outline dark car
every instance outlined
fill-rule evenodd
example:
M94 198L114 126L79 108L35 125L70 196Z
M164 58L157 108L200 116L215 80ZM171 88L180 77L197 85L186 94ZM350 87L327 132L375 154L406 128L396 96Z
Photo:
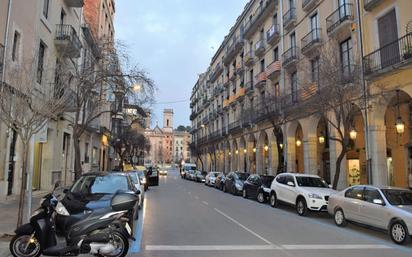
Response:
M205 177L206 173L205 172L197 171L194 174L194 181L199 182L203 182L204 184L205 180Z
M64 229L69 228L71 224L82 219L83 216L96 210L110 208L111 200L116 193L123 192L134 194L138 194L139 193L133 183L129 175L122 172L93 172L91 173L87 173L83 175L75 181L71 188L65 191L65 195L62 201L63 204L69 213L71 218L61 217L60 218L65 220L60 223L63 227L58 229ZM139 203L137 202L133 209L129 210L130 225L133 229L133 221L138 218L138 209Z
M243 192L242 194L244 198L250 198L255 199L259 202L262 203L266 201L269 197L270 193L270 187L272 182L274 178L274 176L267 176L255 174L251 174L248 178L244 183L243 188Z
M189 170L187 171L186 171L185 175L185 179L190 180L194 180L195 175L195 171L193 170Z
M223 172L219 172L217 176L216 177L215 184L215 188L222 190L223 190L223 186L225 182L225 174Z
M244 181L249 177L249 173L239 172L230 172L226 177L225 182L223 186L223 191L225 192L229 192L235 195L239 195L242 194Z

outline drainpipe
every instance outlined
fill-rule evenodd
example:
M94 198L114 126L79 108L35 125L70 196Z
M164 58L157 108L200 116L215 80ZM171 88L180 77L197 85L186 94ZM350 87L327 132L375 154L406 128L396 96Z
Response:
M364 54L363 47L362 28L361 13L360 1L356 0L357 10L357 25L358 29L357 31L358 43L358 47L360 50L360 81L362 89L362 96L365 106L365 153L367 162L368 184L373 184L372 175L371 165L372 163L372 159L370 159L370 155L369 151L370 147L369 143L370 141L369 134L370 136L369 129L369 122L368 107L369 105L368 92L364 75L364 67L363 58Z

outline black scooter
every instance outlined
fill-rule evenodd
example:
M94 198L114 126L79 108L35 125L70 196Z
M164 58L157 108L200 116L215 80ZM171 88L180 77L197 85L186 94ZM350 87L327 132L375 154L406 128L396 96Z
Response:
M128 223L127 211L133 208L138 200L135 194L123 193L118 193L111 199L111 208L97 210L89 213L84 213L80 220L77 216L77 220L63 231L57 231L56 216L66 216L67 220L71 217L62 203L58 201L53 190L53 193L47 195L41 202L41 207L34 212L30 219L30 222L21 226L15 231L16 235L10 242L10 251L14 257L38 257L42 254L46 256L77 256L80 254L90 254L101 257L105 256L110 257L122 257L126 256L129 246L128 238L134 239L131 233L131 229Z

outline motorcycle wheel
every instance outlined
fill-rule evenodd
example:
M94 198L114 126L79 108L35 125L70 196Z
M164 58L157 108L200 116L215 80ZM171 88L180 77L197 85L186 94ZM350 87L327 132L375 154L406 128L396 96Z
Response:
M33 239L31 234L16 234L12 239L10 243L9 248L10 251L14 257L38 257L40 256L42 252L40 242L34 237Z
M111 243L113 243L116 248L115 252L113 252L112 254L100 255L96 255L99 257L124 257L127 255L129 247L129 243L128 239L124 237L121 233L117 231L113 231L112 234L113 240L112 238Z

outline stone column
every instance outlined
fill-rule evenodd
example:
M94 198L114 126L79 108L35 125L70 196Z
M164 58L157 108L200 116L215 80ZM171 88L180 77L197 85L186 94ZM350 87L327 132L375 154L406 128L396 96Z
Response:
M262 146L258 143L256 147L256 173L258 174L262 174L264 173L263 168L263 146Z
M370 148L369 149L370 157L372 161L371 165L372 175L372 184L380 186L388 186L388 180L387 162L386 143L386 128L384 124L380 124L378 125L369 125L369 144Z
M288 137L286 138L287 142L286 151L287 169L288 172L296 172L296 145L295 138L294 136L292 137Z
M304 169L306 174L312 174L316 175L318 174L317 159L317 139L316 134L310 134L312 135L308 135L306 139L305 138L303 142L304 152Z

